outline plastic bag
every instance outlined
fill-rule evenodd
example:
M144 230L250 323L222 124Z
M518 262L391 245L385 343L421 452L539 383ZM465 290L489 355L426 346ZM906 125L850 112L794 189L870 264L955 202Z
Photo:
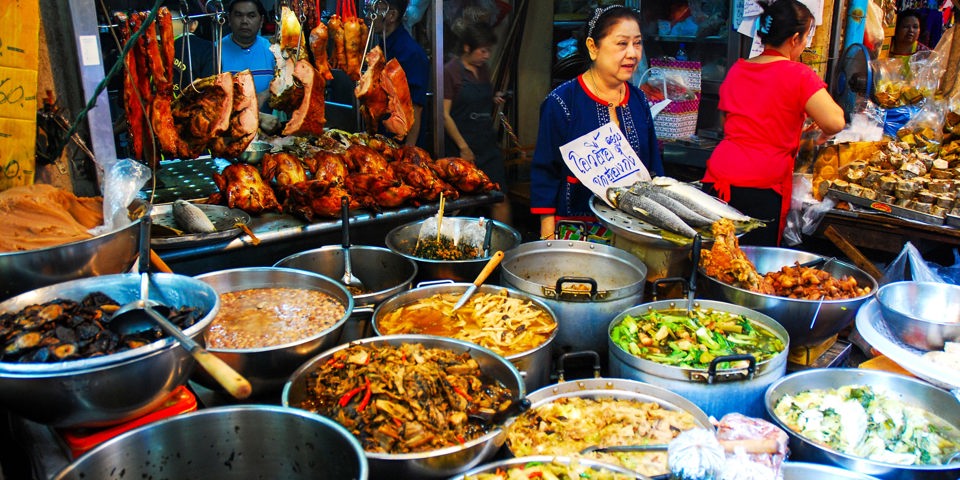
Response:
M939 85L939 81L945 68L942 55L934 51L923 51L907 57L892 57L873 60L872 65L874 72L874 100L881 106L885 108L891 108L919 103L925 99L931 98Z
M91 234L95 236L117 230L131 224L127 209L151 175L151 169L144 164L128 159L113 159L98 161L98 166L102 167L101 182L103 193L103 204L104 224L90 230Z
M943 136L943 130L945 118L945 113L948 109L946 102L939 100L929 100L919 112L911 117L909 122L897 131L896 137L916 150L929 154L936 157L939 152Z
M922 104L918 105L909 105L886 109L882 109L884 114L883 133L886 136L896 138L897 132L907 124L911 119L915 115L921 110Z
M837 143L842 143L862 141L869 141L874 142L882 140L884 134L885 118L886 112L872 101L867 101L863 110L853 114L850 121L842 131L832 138L832 142ZM895 134L896 128L891 135Z
M947 283L958 285L960 285L960 251L954 247L953 251L954 257L954 264L950 266L944 266L936 269L936 273Z
M691 100L696 98L696 93L686 82L683 75L675 70L655 66L648 69L641 78L640 84L639 88L644 92L648 102L655 103L667 99L674 101Z
M788 246L794 246L802 243L802 234L811 235L815 232L823 218L837 203L831 198L825 198L821 201L816 200L812 191L812 181L809 175L794 174L794 178L790 212L788 212L783 234L783 242Z
M909 240L895 259L884 269L882 279L879 283L883 285L894 282L906 280L911 280L921 282L939 282L944 283L944 279L939 275L928 264L917 249Z

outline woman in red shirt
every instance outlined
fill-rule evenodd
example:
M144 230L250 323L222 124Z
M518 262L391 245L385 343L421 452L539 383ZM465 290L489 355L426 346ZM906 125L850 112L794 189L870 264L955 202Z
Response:
M845 126L844 113L825 89L826 85L813 70L798 61L813 30L814 19L809 9L797 0L777 0L769 5L765 5L759 19L758 33L764 47L762 54L748 60L738 60L730 70L720 88L719 108L724 117L724 137L709 158L703 182L705 190L728 202L746 214L768 222L766 227L752 231L741 238L741 243L752 245L778 245L791 198L793 168L805 119L809 114L822 132L821 141L839 132Z

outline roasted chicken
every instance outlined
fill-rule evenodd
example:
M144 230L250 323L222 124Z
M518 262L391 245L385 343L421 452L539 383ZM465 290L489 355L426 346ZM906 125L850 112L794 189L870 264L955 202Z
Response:
M446 199L452 200L459 197L459 192L449 184L439 178L429 166L430 158L426 151L414 146L404 146L401 151L399 160L391 163L392 168L404 183L414 188L417 199L427 202L436 201L442 193Z
M323 149L318 149L303 160L315 180L329 184L343 185L349 173L345 162L343 158L343 152L339 152Z
M381 84L386 94L388 102L387 107L388 116L384 121L384 127L399 139L405 137L410 130L414 122L414 113L412 99L410 94L409 87L405 73L396 58L387 62L381 76Z
M284 210L298 214L310 221L317 217L331 218L339 216L341 211L341 198L346 195L350 199L350 208L358 208L362 206L353 199L346 190L338 186L328 184L314 180L312 180L283 187L285 193Z
M499 185L491 181L489 177L479 168L473 163L458 157L447 157L445 158L437 159L430 164L431 169L442 179L450 184L463 193L481 193L500 189Z
M319 21L317 25L310 33L308 41L311 52L313 56L313 63L320 75L324 80L329 81L333 79L328 58L327 46L328 40L328 30L326 25Z
M214 173L212 178L220 191L211 196L210 203L220 203L225 200L226 205L231 208L238 208L249 213L260 213L266 211L274 211L279 210L280 206L273 190L262 178L255 167L244 163L228 165L220 174Z
M346 58L346 50L343 23L339 15L335 14L330 16L327 24L330 40L333 44L333 55L330 61L330 67L334 69L345 69L347 61Z
M297 157L290 153L285 152L265 154L262 161L261 170L262 177L265 182L275 181L277 185L281 187L306 181L307 179L303 164Z

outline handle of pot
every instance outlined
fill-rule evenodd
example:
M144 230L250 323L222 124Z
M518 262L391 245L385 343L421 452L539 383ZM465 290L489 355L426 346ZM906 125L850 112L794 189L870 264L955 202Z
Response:
M581 357L589 357L593 358L593 364L594 378L601 378L601 367L599 354L594 351L586 350L584 351L570 352L562 354L558 359L558 364L557 371L559 384L565 381L564 377L565 365L566 360Z
M692 265L692 269L689 281L689 285L687 293L696 291L697 273L700 261L702 244L702 236L698 233L694 236L691 253Z
M578 230L581 237L581 240L586 241L587 237L587 227L586 223L582 221L570 220L560 220L556 222L555 227L554 235L555 239L559 240L561 239L560 235L561 227L566 225L567 226L575 227Z
M651 292L652 300L656 302L658 295L658 289L661 285L672 284L680 284L684 296L688 293L688 279L680 277L663 277L652 282Z
M144 212L140 219L140 240L139 244L138 271L141 274L149 272L150 266L150 244L152 216L151 218L152 204L149 202L145 202Z
M440 279L438 280L429 280L417 283L416 288L420 288L438 285L448 285L456 283L451 279Z
M750 354L738 354L734 355L718 356L711 361L708 367L708 376L707 383L710 384L714 383L717 372L718 365L723 362L729 362L745 360L749 362L747 368L748 374L748 378L753 378L756 370L756 358Z
M567 283L585 283L590 285L590 298L595 299L598 292L598 282L594 279L590 277L564 276L557 279L555 287L556 295L558 299L561 297L562 289L563 285Z

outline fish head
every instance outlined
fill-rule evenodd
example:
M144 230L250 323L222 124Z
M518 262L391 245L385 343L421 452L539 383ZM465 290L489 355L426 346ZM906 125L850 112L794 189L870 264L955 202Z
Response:
M615 208L619 206L619 199L623 193L630 189L627 187L609 187L606 192L606 197L608 202L614 206Z

